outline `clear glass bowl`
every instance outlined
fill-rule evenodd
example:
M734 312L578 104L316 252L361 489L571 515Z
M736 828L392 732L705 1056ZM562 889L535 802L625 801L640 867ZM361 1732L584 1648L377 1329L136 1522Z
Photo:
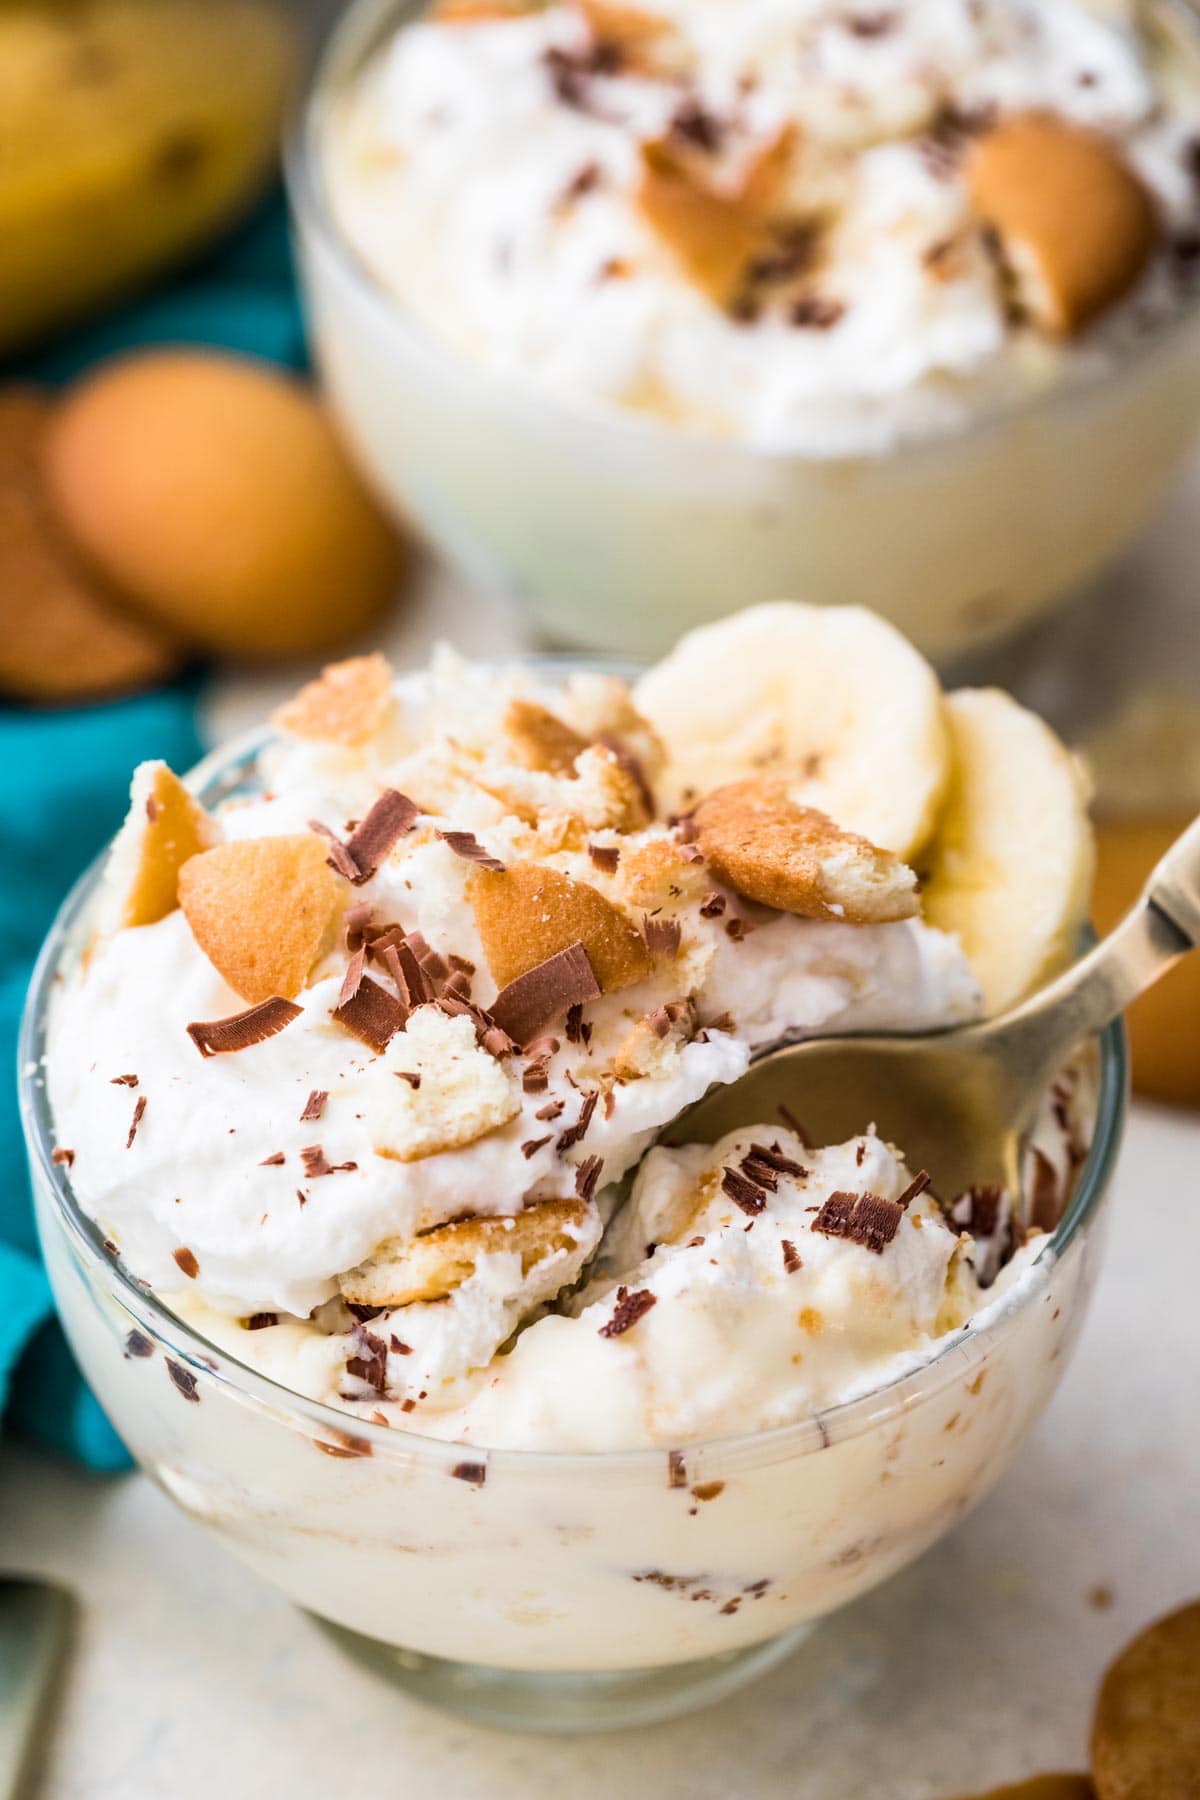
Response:
M995 1483L1054 1390L1082 1319L1103 1246L1101 1226L1127 1103L1124 1034L1115 1026L1100 1039L1097 1127L1065 1218L1028 1275L977 1324L955 1334L926 1366L881 1390L791 1426L723 1441L616 1454L570 1455L468 1449L369 1423L295 1395L197 1335L140 1283L77 1203L68 1169L52 1161L55 1135L41 1069L54 997L86 934L100 866L79 883L49 935L30 988L21 1049L21 1100L41 1238L60 1313L80 1364L135 1457L172 1498L239 1556L411 1693L505 1727L558 1731L636 1724L688 1710L726 1693L785 1654L817 1620L900 1569L950 1529ZM254 790L262 738L202 763L191 784L207 803Z
M372 273L334 217L322 179L322 141L331 109L382 43L424 9L421 0L357 0L331 41L289 152L287 176L314 345L332 402L362 462L384 495L472 579L527 606L554 639L645 658L663 653L684 630L748 604L779 598L866 605L885 615L941 664L1016 628L1103 568L1146 523L1186 456L1200 418L1200 308L1192 305L1101 374L1068 381L959 430L902 444L888 453L824 459L722 441L650 421L576 411L439 343ZM1177 59L1195 60L1200 87L1200 29L1171 0L1147 0L1142 12Z

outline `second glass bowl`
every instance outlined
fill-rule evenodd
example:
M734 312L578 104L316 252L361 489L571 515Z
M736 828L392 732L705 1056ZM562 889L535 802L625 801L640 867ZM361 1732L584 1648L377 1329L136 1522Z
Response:
M1069 381L961 430L902 444L887 453L829 458L765 450L648 422L573 410L439 343L371 273L342 230L325 194L321 151L330 113L380 46L424 11L422 0L357 0L331 41L290 152L288 182L314 345L333 405L366 469L387 499L472 579L525 605L554 640L648 658L661 654L686 630L740 606L778 598L868 606L894 621L924 652L942 664L1016 628L1104 568L1147 522L1187 454L1200 419L1200 310L1193 304L1102 373ZM1200 56L1200 31L1182 27L1172 11L1174 54ZM1148 19L1166 11L1164 0L1148 0Z

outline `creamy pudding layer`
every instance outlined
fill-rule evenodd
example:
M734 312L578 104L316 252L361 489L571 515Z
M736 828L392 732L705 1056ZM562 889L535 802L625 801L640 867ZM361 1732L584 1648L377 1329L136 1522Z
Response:
M1033 1254L1024 1245L1056 1220L1073 1172L1062 1097L1028 1197L942 1195L875 1136L816 1150L779 1120L709 1150L650 1151L625 1202L620 1185L661 1129L714 1084L737 1079L756 1049L788 1036L863 1029L930 1029L1001 1004L1059 960L1081 916L1089 849L1077 772L1045 728L999 694L942 696L930 671L890 628L864 614L782 606L747 614L687 642L632 694L621 681L582 673L553 684L526 670L470 669L446 654L429 674L396 685L378 657L334 668L283 710L260 764L261 791L204 812L161 764L138 771L130 816L112 854L92 938L55 1002L47 1070L60 1150L81 1200L131 1269L209 1336L291 1388L379 1421L482 1444L605 1449L767 1426L823 1409L926 1357ZM701 730L713 684L758 671L755 735ZM753 651L767 625L786 646L790 686Z
M366 264L428 330L458 352L575 405L636 412L710 434L824 456L872 450L950 427L1104 362L1177 307L1192 264L1198 215L1195 95L1148 56L1128 8L1052 0L903 0L876 8L840 0L676 0L632 7L591 0L537 6L447 3L397 34L328 115L323 172L333 213Z

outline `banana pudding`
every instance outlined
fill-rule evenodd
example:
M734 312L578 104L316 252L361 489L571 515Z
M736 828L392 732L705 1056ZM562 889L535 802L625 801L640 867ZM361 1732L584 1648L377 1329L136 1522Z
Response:
M472 578L530 610L555 639L650 659L740 597L869 605L942 663L1008 632L1101 569L1147 520L1188 452L1200 414L1200 313L1195 290L1200 122L1200 28L1171 0L911 0L869 9L850 0L674 0L420 5L420 0L357 0L330 45L289 170L301 262L323 376L355 448L382 491Z
M1090 845L1077 769L1042 724L999 693L943 694L927 666L890 628L865 613L777 604L695 634L631 690L617 678L468 668L445 652L428 674L398 684L378 656L333 667L278 715L258 794L206 811L162 764L138 770L129 818L109 860L89 952L60 1000L48 1074L59 1134L84 1203L129 1265L207 1335L314 1398L437 1436L563 1449L670 1443L786 1422L885 1380L893 1357L927 1350L983 1304L982 1251L958 1230L954 1202L872 1136L811 1154L776 1120L713 1165L652 1151L622 1208L619 1188L658 1133L714 1085L734 1081L759 1049L801 1034L945 1026L1010 1002L1069 954L1087 903ZM695 1358L739 1294L765 1319L774 1293L792 1352L802 1298L832 1257L840 1270L819 1309L842 1334L836 1377L813 1384L808 1356L782 1371L748 1354L728 1405L703 1399ZM602 1390L638 1346L648 1390L615 1424L608 1406L552 1408L545 1394ZM832 1195L868 1194L894 1227L878 1243L820 1225ZM1014 1252L1032 1224L1016 1195L1004 1215ZM646 1360L661 1337L676 1373L663 1389ZM685 1173L701 1184L692 1207L661 1194ZM687 1301L640 1319L660 1297L661 1277Z
M581 668L465 666L447 650L424 673L396 678L378 656L334 666L280 711L268 738L186 787L161 763L138 770L128 822L49 955L34 999L26 1079L47 1260L72 1341L117 1424L165 1488L235 1550L321 1616L402 1652L402 1680L488 1717L529 1722L552 1690L556 1718L596 1723L600 1680L622 1722L696 1701L771 1659L798 1629L918 1554L992 1484L1057 1380L1095 1270L1090 1221L1121 1087L1110 1056L1098 1098L1089 1057L1056 1081L1029 1147L1021 1191L948 1192L864 1120L847 1143L809 1143L802 1106L706 1145L656 1141L692 1102L786 1037L863 1029L926 1030L1006 1005L1070 957L1085 909L1092 851L1079 769L1046 727L998 691L948 693L894 629L867 613L779 603L696 633L635 684Z
M1177 309L1190 277L1200 206L1196 175L1196 122L1148 62L1129 11L1066 0L912 0L871 11L855 0L744 7L721 0L659 0L635 9L598 0L444 2L392 40L331 120L326 152L329 200L356 253L427 329L465 355L578 407L620 409L703 434L817 456L855 455L958 426L1079 373Z

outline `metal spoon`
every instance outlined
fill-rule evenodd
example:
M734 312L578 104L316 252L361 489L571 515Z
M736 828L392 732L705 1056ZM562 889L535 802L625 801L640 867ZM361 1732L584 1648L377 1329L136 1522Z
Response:
M950 1197L978 1184L999 1183L1018 1193L1021 1148L1053 1079L1081 1043L1106 1025L1200 941L1200 817L1179 838L1154 869L1137 903L1110 935L1048 986L1011 1011L981 1023L936 1033L815 1039L782 1046L759 1058L738 1081L709 1093L672 1124L662 1143L713 1142L729 1131L776 1120L781 1106L792 1112L816 1143L840 1143L874 1123L882 1136L900 1146L910 1167L932 1170L939 1192ZM1180 1019L1180 1030L1200 1029L1200 1022Z

